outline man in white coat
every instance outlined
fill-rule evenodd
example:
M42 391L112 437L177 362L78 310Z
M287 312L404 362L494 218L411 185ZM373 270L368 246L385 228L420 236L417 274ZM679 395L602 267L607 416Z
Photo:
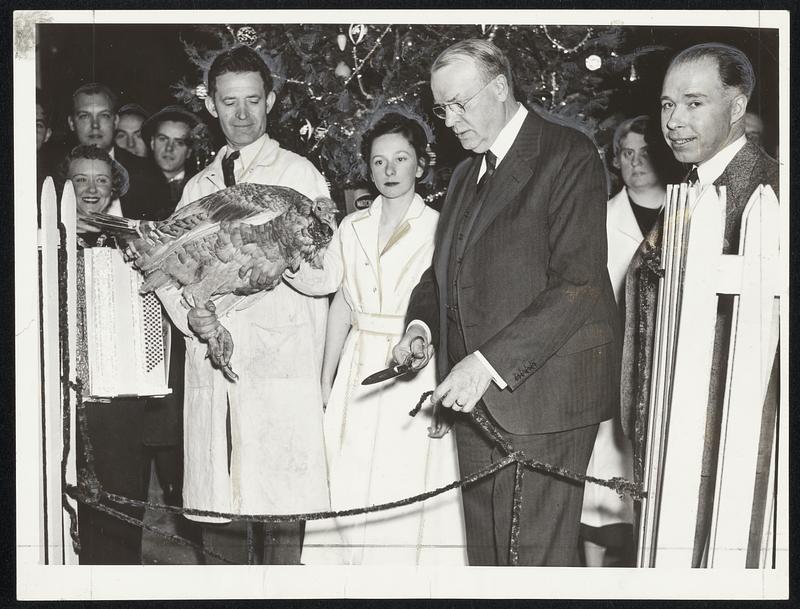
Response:
M662 178L664 167L662 162L655 161L659 139L645 114L621 122L615 131L613 138L613 165L621 174L623 187L607 204L608 271L617 304L624 307L625 277L632 257L657 218L664 204L666 192ZM612 490L595 485L586 485L581 520L581 533L587 566L634 566L633 505L631 497L620 497ZM633 479L633 458L631 442L624 436L618 416L600 424L587 474L602 478L621 477Z
M323 271L315 270L304 263L296 275L284 274L285 281L272 290L241 298L233 307L203 316L198 308L188 311L175 294L161 294L173 321L186 335L183 503L188 508L238 514L273 514L322 511L329 508L323 433L320 376L328 301L325 295L336 290L341 280L341 265L327 258ZM324 179L308 160L282 148L267 135L267 115L275 102L271 73L257 52L247 47L236 47L219 54L209 69L206 108L218 120L227 142L212 163L188 182L177 208L240 181L288 186L312 198L329 195ZM214 517L190 517L203 523L203 545L234 563L299 564L304 522L256 525ZM231 384L206 356L207 344L198 339L218 318L231 333L235 346L230 365L239 373L239 381ZM207 564L217 560L206 555Z

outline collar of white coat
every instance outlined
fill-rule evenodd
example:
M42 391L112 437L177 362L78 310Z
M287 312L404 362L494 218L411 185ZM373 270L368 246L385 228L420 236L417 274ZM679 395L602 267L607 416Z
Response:
M713 184L722 174L735 155L740 151L747 141L744 134L721 150L712 157L697 166L698 180L700 184Z
M626 186L623 186L619 193L610 199L608 203L607 218L607 231L610 232L615 229L629 237L638 243L644 238L631 206Z
M423 212L425 208L424 202L419 194L415 193L413 198L404 216L398 225L399 228L404 222L418 218ZM376 220L379 219L384 201L382 195L378 195L370 205L365 216L366 217L371 217Z
M632 208L627 186L623 186L619 192L608 200L608 210L606 224L606 230L610 236L612 230L616 230L630 238L637 243L641 242L644 236ZM664 207L663 201L659 209Z
M119 199L114 199L104 213L114 216L121 217L123 216L121 208L121 204Z
M273 140L265 133L252 143L239 149L240 157L234 161L234 172L238 179L246 180L245 175L241 175L243 171L248 173L253 168L272 164L276 159L279 146L277 141ZM223 174L221 165L222 161L233 149L226 145L219 150L213 162L209 167L206 176L213 181L221 181Z
M370 259L380 255L377 249L379 226L383 203L383 198L380 194L367 209L357 212L353 215L352 226L365 252ZM420 195L416 193L404 216L398 224L393 234L388 241L383 250L385 252L409 230L411 223L420 217L424 212L426 207ZM373 262L377 261L376 257Z
M507 154L517 137L528 114L527 110L522 104L518 102L518 108L515 114L502 129L494 141L489 148L496 158L495 168L499 167L500 163ZM482 176L486 169L486 162L484 157L481 163L481 167L479 171L478 180Z

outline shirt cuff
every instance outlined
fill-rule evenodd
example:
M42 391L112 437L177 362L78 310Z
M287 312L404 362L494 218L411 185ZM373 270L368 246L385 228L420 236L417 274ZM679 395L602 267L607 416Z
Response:
M507 383L503 379L492 366L477 349L474 353L479 360L486 368L492 376L493 380L499 389L503 390L507 387Z
M413 320L406 326L406 333L412 325L418 325L422 327L425 333L425 337L426 343L430 343L431 341L432 334L428 325L424 321L420 320Z

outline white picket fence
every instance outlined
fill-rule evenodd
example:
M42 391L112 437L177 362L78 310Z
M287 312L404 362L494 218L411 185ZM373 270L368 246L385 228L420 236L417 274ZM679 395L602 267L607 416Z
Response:
M76 382L76 320L77 286L75 272L67 274L66 291L66 302L62 302L59 293L58 255L60 246L66 254L68 268L74 269L77 252L75 239L76 209L75 197L71 182L66 184L61 199L61 221L64 226L63 236L59 234L56 191L52 179L48 177L44 184L41 199L41 228L39 232L38 248L40 253L41 285L41 341L40 365L42 372L42 442L39 453L39 463L42 463L45 481L40 509L40 521L44 523L42 547L48 551L40 558L43 564L79 564L71 541L69 516L62 503L62 458L64 451L64 416L66 408L62 382L62 355L66 355L70 364L69 381ZM75 440L75 391L70 386L69 449L66 466L66 483L76 485ZM68 353L62 354L59 341L59 310L66 308L68 335ZM76 501L67 498L73 509L77 510Z
M773 483L756 486L756 466L764 461L763 453L771 451L769 470L760 474L773 481L776 466L781 477L786 475L786 463L776 463L775 418L764 414L765 397L778 343L778 310L781 287L779 257L779 202L769 185L754 192L744 211L738 255L722 255L726 207L725 188L706 187L701 191L683 184L668 188L662 257L663 276L659 291L644 477L648 497L642 503L639 534L638 565L642 567L689 567L698 551L703 552L703 567L772 567L776 519ZM734 294L732 325L710 533L707 548L695 548L695 538L702 463L706 442L706 419L719 294Z

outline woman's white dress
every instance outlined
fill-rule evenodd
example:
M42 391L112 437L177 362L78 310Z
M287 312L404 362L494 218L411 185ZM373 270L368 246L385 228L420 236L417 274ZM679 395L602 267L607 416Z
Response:
M408 414L423 393L435 387L435 364L432 360L420 373L362 387L363 378L389 365L392 347L405 331L404 318L411 292L431 262L438 214L417 196L381 253L378 249L378 234L382 203L380 195L368 208L345 217L340 226L341 251L344 267L343 294L352 311L352 327L345 342L324 420L331 504L334 511L391 502L443 486L459 478L454 434L450 432L442 439L431 439L426 435L432 419L430 402L415 418ZM427 500L391 510L334 519L307 521L302 564L343 564L466 565L466 552L460 490L452 490Z

